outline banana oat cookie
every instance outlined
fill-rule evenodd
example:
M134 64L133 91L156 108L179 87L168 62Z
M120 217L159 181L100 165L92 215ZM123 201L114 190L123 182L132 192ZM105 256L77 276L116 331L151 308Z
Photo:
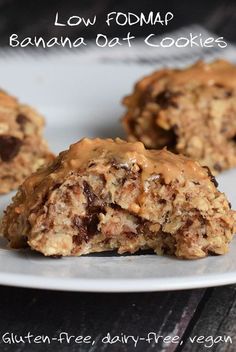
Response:
M46 143L42 137L42 131L44 124L44 120L37 112L27 105L23 105L15 98L9 95L5 91L0 91L0 194L6 193L18 187L23 181L23 180L44 163L53 160L53 156L50 152Z
M116 250L120 253L128 252L133 253L141 249L151 248L158 254L166 253L184 258L196 258L203 257L210 253L223 254L228 251L228 245L232 238L233 232L235 212L231 210L225 195L217 190L215 181L208 169L201 167L198 163L187 158L164 150L146 150L141 142L129 143L121 140L83 139L60 154L50 166L45 166L26 179L6 211L3 219L2 228L4 236L9 240L11 247L20 247L28 244L33 249L46 255L77 256L94 252Z
M172 69L165 69L155 72L139 81L136 85L132 94L124 98L123 103L128 108L123 120L123 125L127 133L129 141L141 140L147 148L160 149L166 146L175 153L180 153L197 160L203 165L207 165L214 174L226 169L236 166L236 66L222 60L218 60L209 64L200 61L188 68L182 70Z

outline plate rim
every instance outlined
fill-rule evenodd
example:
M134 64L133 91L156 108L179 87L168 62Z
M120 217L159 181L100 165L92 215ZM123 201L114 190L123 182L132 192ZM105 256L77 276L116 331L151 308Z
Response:
M13 287L18 287L36 289L78 292L118 293L139 292L159 292L168 291L187 290L222 286L236 283L236 273L226 273L205 275L201 275L196 278L192 277L172 278L164 278L120 279L72 278L43 277L25 274L0 273L0 284Z

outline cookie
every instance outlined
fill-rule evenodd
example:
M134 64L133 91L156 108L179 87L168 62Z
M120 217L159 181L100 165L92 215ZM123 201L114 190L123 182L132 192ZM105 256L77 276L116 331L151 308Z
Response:
M181 153L209 167L214 174L236 166L236 66L222 60L219 60L208 64L201 61L188 68L182 70L172 69L164 69L153 73L139 81L136 85L132 94L124 98L123 102L127 109L123 119L123 125L129 141L142 141L147 148L160 149L165 146L174 153Z
M2 225L3 234L9 241L11 247L17 248L27 245L47 256L78 256L89 253L116 250L121 254L126 252L133 253L141 249L151 249L158 254L168 254L190 259L204 257L210 253L223 254L228 251L228 245L232 238L234 227L235 212L231 210L225 195L217 190L215 180L207 168L200 167L199 163L182 156L174 154L166 150L146 150L142 142L130 143L120 140L84 139L70 146L69 150L62 152L51 165L43 167L25 181L14 198L12 203L6 210Z
M54 158L52 153L49 150L46 142L42 137L42 132L44 125L44 119L35 110L28 106L19 103L17 99L9 95L5 91L0 91L0 194L3 194L15 189L23 182L23 180L39 167L46 162L51 162Z

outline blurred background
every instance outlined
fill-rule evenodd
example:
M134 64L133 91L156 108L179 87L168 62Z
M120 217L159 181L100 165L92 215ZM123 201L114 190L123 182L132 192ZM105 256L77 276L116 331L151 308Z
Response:
M163 13L169 11L173 12L175 16L168 26L146 26L141 27L138 25L132 26L132 34L138 37L150 33L150 27L153 33L158 34L192 24L199 24L232 42L236 42L236 32L231 29L235 28L236 18L236 0L207 0L203 1L185 0L145 0L141 1L133 0L49 0L45 1L39 0L0 0L0 47L8 46L9 36L13 33L17 33L19 37L36 36L42 36L46 39L55 36L68 36L73 40L79 36L83 36L88 39L95 38L97 33L102 33L110 37L115 36L121 36L127 34L127 26L118 26L113 23L109 28L105 22L106 14L112 11L142 13L147 13L151 11L159 11ZM87 27L81 25L73 27L57 27L53 25L57 10L59 12L61 20L66 21L70 16L77 15L83 17L87 17L97 15L97 21L95 25Z

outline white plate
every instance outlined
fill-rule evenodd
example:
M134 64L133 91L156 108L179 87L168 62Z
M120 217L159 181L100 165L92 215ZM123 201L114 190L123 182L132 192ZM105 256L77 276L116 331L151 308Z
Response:
M150 71L149 67L122 65L88 64L76 59L70 66L67 62L48 60L27 59L27 60L13 60L2 62L0 66L1 85L5 89L19 97L22 101L27 102L38 108L47 118L46 136L52 149L56 152L63 150L70 144L85 136L95 136L106 137L122 136L119 118L122 113L120 102L122 96L129 92L134 81L140 76ZM44 257L29 250L8 250L3 238L0 243L0 284L50 289L81 291L127 292L132 291L155 291L194 288L236 283L236 261L235 257L236 241L231 244L230 252L224 256L209 257L204 259L192 261L179 260L165 256L147 255L120 256L105 254L94 255L76 258L64 258L59 260ZM226 192L234 208L236 208L236 189L234 182L236 175L236 169L222 174L219 178L221 190ZM0 198L0 209L1 213L13 194Z

